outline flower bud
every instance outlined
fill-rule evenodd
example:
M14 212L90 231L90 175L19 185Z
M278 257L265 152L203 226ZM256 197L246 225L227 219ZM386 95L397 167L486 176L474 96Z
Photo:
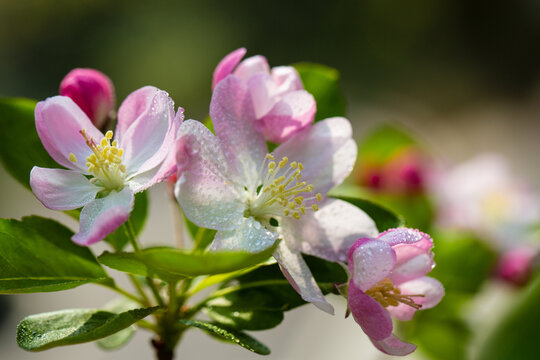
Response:
M503 280L518 286L526 284L533 272L534 262L538 252L533 249L526 247L516 247L518 248L511 249L503 253L500 258L496 270L496 276Z
M84 112L98 129L104 129L110 120L115 117L115 101L114 88L110 79L105 75L97 70L86 68L76 68L69 72L61 82L59 91L60 95L70 97Z

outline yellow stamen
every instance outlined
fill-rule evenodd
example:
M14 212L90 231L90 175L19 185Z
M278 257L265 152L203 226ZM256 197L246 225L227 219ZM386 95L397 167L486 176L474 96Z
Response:
M73 153L69 153L69 160L74 163L77 163L77 159L75 155Z
M397 306L401 303L412 307L418 310L423 306L414 302L413 297L425 297L421 294L409 295L403 295L399 288L395 287L390 279L386 278L373 286L364 293L371 297L385 307L392 306Z

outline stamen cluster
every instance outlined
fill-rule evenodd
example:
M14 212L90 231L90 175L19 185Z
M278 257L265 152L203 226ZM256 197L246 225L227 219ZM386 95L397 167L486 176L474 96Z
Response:
M113 137L113 133L110 129L101 140L99 144L96 144L95 140L87 136L85 128L79 131L84 138L88 147L92 150L92 154L86 158L86 165L89 173L93 174L94 178L90 180L103 186L109 190L120 190L124 187L126 167L122 163L123 149L118 147L118 140L110 141ZM77 159L73 153L69 153L69 157L72 162L77 163Z
M396 288L390 279L386 278L376 284L368 290L365 293L381 304L384 307L393 306L397 306L401 303L412 307L417 310L423 306L416 303L411 297L424 297L424 295L405 295L401 294L401 290L397 287Z
M301 215L306 213L306 203L314 200L318 202L322 200L322 195L319 193L313 196L304 197L305 195L313 192L314 186L303 181L300 181L303 168L303 164L299 162L294 161L289 164L289 158L283 157L277 164L273 155L267 154L261 170L262 171L266 168L266 175L262 185L255 199L250 205L250 213L254 216L272 215L279 216L289 216L299 220ZM313 211L318 211L318 203L312 203L310 206Z

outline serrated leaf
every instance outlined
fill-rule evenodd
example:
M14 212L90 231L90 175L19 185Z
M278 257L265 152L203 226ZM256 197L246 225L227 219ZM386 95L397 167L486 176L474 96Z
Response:
M227 341L241 346L251 351L261 355L266 355L270 354L270 350L268 347L252 337L240 331L222 327L212 323L196 320L187 320L183 319L178 321L187 326L196 327L221 338Z
M267 249L256 253L241 251L191 252L174 248L161 247L145 249L136 253L129 253L125 252L115 253L104 252L98 259L102 264L117 270L144 276L157 276L169 282L187 277L193 277L201 275L218 274L230 272L253 266L266 260L271 256L277 244Z
M340 76L337 70L327 66L319 64L306 62L293 65L298 72L303 83L305 90L312 94L315 99L317 106L315 121L317 121L331 117L338 116L345 116L346 108L345 98L340 88Z
M58 168L60 167L48 154L42 145L35 128L34 111L37 102L35 100L20 98L0 98L0 159L7 171L20 183L27 188L30 189L29 181L30 177L30 172L33 166L37 166L49 168Z
M284 316L282 311L258 310L233 309L229 307L215 306L208 306L204 308L204 312L213 320L217 323L231 328L243 330L263 330L273 328L280 324L283 320Z
M146 191L135 194L134 206L133 210L130 215L130 221L133 225L134 230L136 235L140 234L140 233L144 227L148 211L148 197ZM129 242L129 240L122 225L111 234L107 236L104 240L111 244L116 251L120 251L124 249Z
M118 314L106 311L94 309L76 309L64 310L28 316L22 320L18 327L17 334L17 342L20 347L29 351L40 351L60 346L79 344L101 339L124 329L154 312L158 307L131 310Z
M0 293L24 293L58 291L69 289L91 282L110 281L106 273L88 248L76 245L71 240L73 232L56 221L35 216L22 218L22 221L4 219L0 219Z
M404 226L405 222L403 218L383 206L371 201L364 199L352 197L344 196L334 196L335 198L340 199L349 203L361 209L374 220L375 223L380 233L388 229L400 227Z
M512 308L491 333L481 350L478 360L534 359L538 358L538 336L540 333L540 274L534 279L514 304Z

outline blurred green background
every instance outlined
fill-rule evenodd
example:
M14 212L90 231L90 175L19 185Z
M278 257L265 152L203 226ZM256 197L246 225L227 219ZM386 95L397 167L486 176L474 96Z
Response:
M538 89L540 70L540 2L532 0L505 2L453 0L367 1L197 1L107 1L103 0L55 1L3 1L0 6L0 95L42 98L56 94L60 79L73 67L94 67L108 74L116 85L119 100L136 88L150 83L168 91L176 102L185 108L189 116L201 119L206 113L209 101L211 73L218 61L228 52L241 46L248 47L248 54L265 54L273 66L309 60L323 63L341 70L344 89L349 101L373 102L388 101L395 93L443 112L452 112L488 98L504 98L520 101L526 99Z

